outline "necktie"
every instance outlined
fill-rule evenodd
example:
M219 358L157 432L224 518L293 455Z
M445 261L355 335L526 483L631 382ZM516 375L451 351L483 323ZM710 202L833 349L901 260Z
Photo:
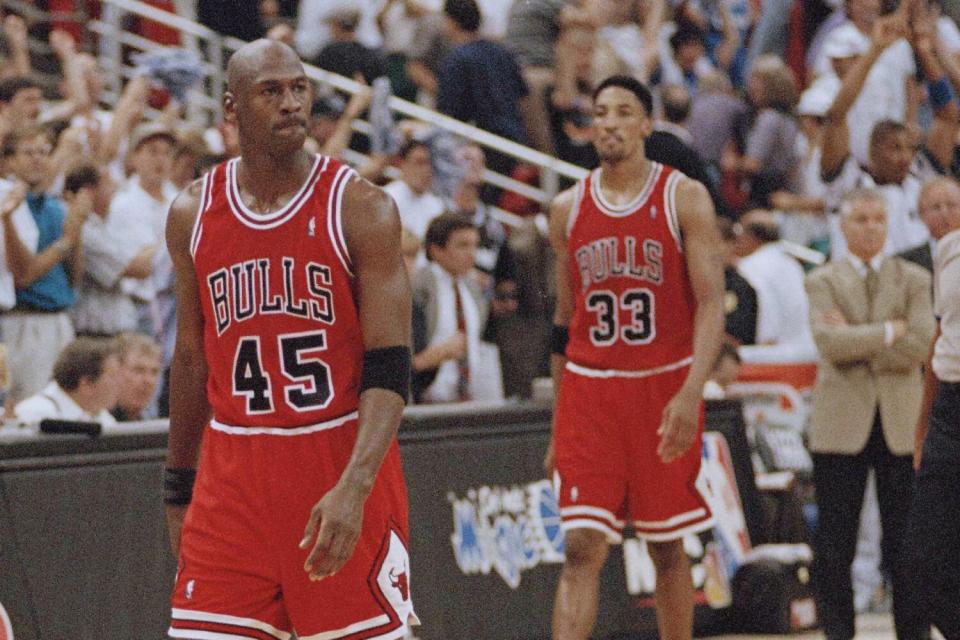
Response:
M868 306L871 311L872 311L879 284L879 277L876 271L868 263L867 267L865 281Z
M470 371L466 352L457 362L459 375L457 388L459 401L465 401L470 399L469 385L470 377ZM463 302L458 281L454 281L453 287L455 295L457 330L465 336L467 336L467 330L463 306Z

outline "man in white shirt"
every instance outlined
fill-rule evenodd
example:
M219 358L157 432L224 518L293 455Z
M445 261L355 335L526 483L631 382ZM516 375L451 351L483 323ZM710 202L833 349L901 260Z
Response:
M63 349L54 366L53 380L40 392L18 403L14 410L17 420L26 423L35 423L48 419L98 422L104 426L117 423L107 410L115 406L122 381L122 372L116 343L112 341L83 338L79 338Z
M480 374L477 368L481 336L487 313L486 303L476 282L471 276L480 234L467 216L449 213L435 218L427 230L426 246L430 263L415 274L412 282L413 296L413 345L414 395L416 400L424 402L454 402L471 399L471 379Z
M804 362L816 360L816 351L808 321L808 301L804 286L804 272L799 263L783 251L779 244L779 232L773 215L769 211L756 210L745 213L740 222L743 229L737 240L741 254L747 254L738 263L738 270L756 291L758 307L756 337L756 345L742 347L739 354L746 362Z
M399 150L401 178L392 182L384 187L385 191L393 197L397 204L402 225L420 239L424 239L429 223L444 211L445 207L442 199L431 190L433 177L431 150L428 144L419 140L410 140Z
M151 123L138 126L131 138L129 163L135 172L128 182L116 195L111 204L109 218L113 224L125 229L127 245L131 251L140 251L154 245L161 246L164 240L167 212L178 192L170 181L176 138L174 132L161 123ZM148 273L148 277L126 278L122 281L122 290L134 298L138 307L138 328L142 333L153 334L153 322L150 307L156 296L155 286Z

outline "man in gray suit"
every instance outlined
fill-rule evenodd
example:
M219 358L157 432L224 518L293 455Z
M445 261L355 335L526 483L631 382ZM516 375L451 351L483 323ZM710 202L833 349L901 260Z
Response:
M925 638L927 633L901 563L904 530L913 490L912 445L922 394L921 364L926 360L934 331L929 272L898 257L885 257L882 253L887 233L886 199L876 190L860 189L848 193L841 206L841 227L851 254L811 272L805 283L810 299L811 326L820 357L814 394L810 446L813 456L818 519L814 565L818 609L827 639L848 640L855 636L855 619L850 569L855 553L859 516L868 470L875 470L883 534L882 549L884 563L892 579L895 623L898 640Z
M487 304L476 280L469 275L473 270L480 235L469 217L446 212L433 219L426 230L425 243L429 264L414 274L411 284L413 292L413 394L415 402L453 402L471 399L470 377L476 370L480 339L487 317Z

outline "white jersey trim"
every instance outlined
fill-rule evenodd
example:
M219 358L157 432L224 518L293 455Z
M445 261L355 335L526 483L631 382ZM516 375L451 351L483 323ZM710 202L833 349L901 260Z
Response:
M380 615L380 616L355 623L337 630L322 632L314 635L301 637L301 640L334 640L363 631L381 626L390 622L390 617L385 614ZM405 632L404 625L401 624L400 628L391 631L391 633L398 631ZM382 635L377 638L385 638L389 636ZM402 637L402 632L400 636L393 635L392 637Z
M705 519L681 528L672 530L667 532L649 532L636 527L635 532L636 536L647 541L658 542L666 542L682 538L687 535L701 532L711 528L714 524L714 516L708 515Z
M657 162L652 162L645 184L636 197L625 205L617 206L607 201L602 192L601 183L602 170L598 168L593 171L590 177L592 197L597 207L608 216L620 218L631 214L646 202L653 190L665 166Z
M287 640L291 637L291 633L280 630L265 622L256 619L178 608L173 608L171 617L176 620L208 622L249 628L270 634L281 640ZM189 633L195 634L203 632L183 629L175 629L171 627L170 635L174 637L196 637L192 635L175 635L174 632ZM216 632L216 637L245 637Z
M679 525L702 517L708 515L707 509L701 507L692 511L677 515L665 520L657 521L644 521L638 520L634 522L636 527L647 529L672 529Z
M193 629L178 629L172 627L168 629L168 636L172 638L183 638L191 640L250 640L250 636L246 636Z
M561 529L565 532L575 529L590 529L602 532L606 535L607 541L611 544L621 544L623 540L622 533L615 530L605 523L591 519L563 519L561 522Z
M607 521L616 528L622 528L625 522L616 518L614 514L604 509L591 506L570 506L561 508L561 516L591 516L595 518L601 518Z
M664 197L667 221L669 230L675 241L679 250L683 253L683 247L682 238L676 206L676 193L678 185L684 176L681 172L675 171L667 178L665 189Z
M585 180L582 180L577 183L574 194L574 200L568 215L568 218L566 228L566 237L568 238L572 235L573 228L578 217L579 213L585 193Z
M213 186L216 170L215 166L212 171L205 173L203 177L201 197L193 227L191 234L190 251L190 255L195 258L203 233L202 220L203 215L210 208L213 198Z
M338 171L333 180L328 202L328 214L327 218L328 234L336 254L344 268L350 276L354 275L351 268L351 262L342 228L342 200L346 185L357 173L349 166L343 165Z
M315 155L313 164L307 178L297 193L282 207L275 211L264 214L257 213L249 209L243 201L239 190L237 173L240 157L229 160L226 169L226 185L225 189L230 208L237 219L250 228L261 230L273 229L292 219L298 212L309 198L316 183L325 170L330 159L319 155Z
M358 419L358 411L354 412L329 421L301 427L289 428L261 427L244 427L225 424L215 419L210 420L210 427L221 432L233 435L242 435L246 436L259 435L295 436L308 434L340 427L349 422Z
M643 378L680 369L693 363L693 355L679 361L658 367L644 370L615 370L611 369L603 370L593 369L576 364L572 362L568 361L566 365L566 369L572 372L586 377L597 378Z

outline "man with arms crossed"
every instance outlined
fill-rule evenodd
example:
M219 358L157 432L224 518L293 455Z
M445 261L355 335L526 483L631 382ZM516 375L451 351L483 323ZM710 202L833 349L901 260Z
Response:
M220 165L179 195L171 210L166 236L176 272L178 328L171 375L171 417L165 489L172 546L179 560L169 635L175 638L275 638L392 640L403 637L415 619L409 593L406 495L395 437L409 385L410 289L400 252L400 222L391 198L333 159L308 154L303 148L313 89L295 52L281 43L260 39L237 50L228 64L228 88L223 102L226 119L238 126L241 156Z
M575 187L558 195L551 206L550 232L557 259L557 308L554 331L552 369L558 388L553 437L545 462L548 473L555 470L566 543L566 558L556 595L553 623L553 640L587 640L593 626L598 604L598 579L611 543L620 543L626 519L646 541L657 572L656 597L660 637L669 640L691 639L694 590L681 536L711 527L713 517L699 489L703 386L717 357L723 331L723 264L713 205L703 185L664 165L649 161L644 154L645 139L652 131L650 91L632 77L614 76L601 83L594 95L595 144L602 166Z

